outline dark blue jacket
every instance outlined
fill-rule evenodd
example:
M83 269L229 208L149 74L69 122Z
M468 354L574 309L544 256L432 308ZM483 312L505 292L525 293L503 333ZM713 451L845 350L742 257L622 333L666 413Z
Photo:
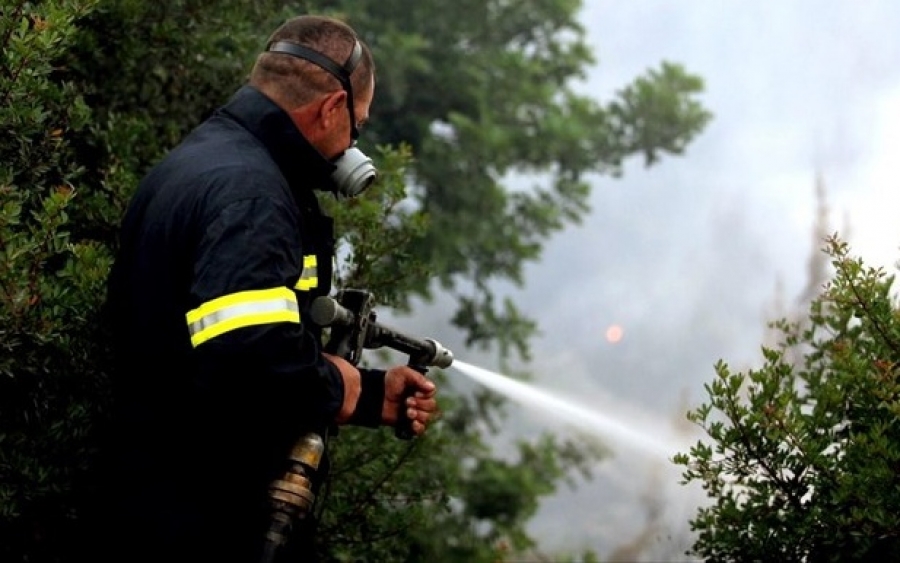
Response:
M230 561L249 560L263 539L267 515L266 494L269 483L280 474L291 444L306 429L324 427L333 419L343 400L343 383L336 368L320 356L320 334L306 316L311 299L330 292L334 249L332 219L321 212L314 190L328 188L334 166L309 144L283 110L256 89L246 85L224 106L191 133L143 179L124 217L119 250L110 279L108 304L113 316L119 366L114 386L117 407L112 488L120 492L111 510L125 527L116 532L144 557L174 562L190 554L208 562L223 557ZM355 420L364 425L378 425L383 397L383 372L365 372L364 395Z

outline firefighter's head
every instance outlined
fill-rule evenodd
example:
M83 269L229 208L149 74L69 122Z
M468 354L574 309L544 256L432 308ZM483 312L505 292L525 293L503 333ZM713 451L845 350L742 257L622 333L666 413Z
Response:
M270 97L286 111L306 138L325 158L335 162L337 169L334 176L336 194L342 196L356 196L375 179L375 171L370 159L354 146L360 130L368 119L374 92L374 64L370 50L347 24L334 19L320 16L301 16L288 20L270 36L266 51L260 54L251 73L250 83Z

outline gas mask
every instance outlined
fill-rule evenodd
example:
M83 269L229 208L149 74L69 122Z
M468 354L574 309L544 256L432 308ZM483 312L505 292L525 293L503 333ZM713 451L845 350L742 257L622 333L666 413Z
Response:
M268 46L267 51L286 54L309 61L330 73L338 79L347 94L347 102L351 127L351 145L332 162L337 167L331 176L335 196L339 199L356 197L372 184L377 176L377 171L371 159L356 147L356 140L359 134L355 117L351 75L362 57L362 46L356 40L350 56L344 64L340 65L325 55L307 47L286 41L276 41Z
M352 198L357 196L370 186L377 176L377 171L371 159L355 146L355 142L332 163L337 167L331 176L334 184L334 193L338 199Z

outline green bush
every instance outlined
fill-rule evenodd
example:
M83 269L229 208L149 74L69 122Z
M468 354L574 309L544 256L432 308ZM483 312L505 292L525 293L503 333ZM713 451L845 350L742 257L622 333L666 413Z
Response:
M99 334L98 313L110 260L108 250L97 242L72 235L71 204L85 186L86 170L78 161L77 141L88 129L92 114L59 61L75 41L77 20L90 14L97 4L95 0L62 0L36 3L18 2L3 5L0 17L0 135L0 324L0 559L7 560L26 552L34 559L51 558L49 551L55 543L63 541L77 515L79 487L90 466L94 445L92 427L97 411L104 351Z
M692 523L699 535L693 551L710 561L897 561L900 554L900 310L891 292L894 278L850 255L847 245L832 236L826 248L837 274L811 306L808 319L799 323L777 322L783 341L776 347L763 349L765 364L759 369L735 374L722 362L717 367L717 378L707 386L710 400L689 415L709 433L712 443L700 443L676 460L685 467L685 478L701 482L714 502L700 509Z

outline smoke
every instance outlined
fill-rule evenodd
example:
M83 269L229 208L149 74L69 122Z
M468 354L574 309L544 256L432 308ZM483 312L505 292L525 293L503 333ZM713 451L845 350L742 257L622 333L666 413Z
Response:
M709 129L681 155L648 170L628 162L622 179L596 179L589 217L550 240L539 263L526 268L524 288L502 288L540 327L542 335L532 343L534 362L512 368L531 372L540 386L633 422L686 431L684 413L706 397L702 386L713 377L713 364L721 358L740 370L756 365L769 320L801 310L829 270L820 251L822 234L839 229L869 265L891 267L900 257L900 224L894 217L900 204L894 161L900 134L900 4L800 0L763 7L750 3L677 3L651 0L638 3L588 2L582 18L601 64L589 73L582 90L602 100L663 59L677 62L706 79L705 105L715 114ZM604 561L614 556L632 560L680 561L691 537L687 522L706 500L702 492L679 485L678 469L613 447L613 456L597 465L595 478L547 499L530 528L544 547L572 552L581 546L595 549ZM499 361L490 351L470 350L442 321L455 306L442 295L432 306L416 307L417 317L403 320L401 325L435 337L469 362L497 370ZM564 423L528 415L520 407L510 405L509 440L537 428L570 431ZM621 339L611 343L604 334L612 324L622 327Z

